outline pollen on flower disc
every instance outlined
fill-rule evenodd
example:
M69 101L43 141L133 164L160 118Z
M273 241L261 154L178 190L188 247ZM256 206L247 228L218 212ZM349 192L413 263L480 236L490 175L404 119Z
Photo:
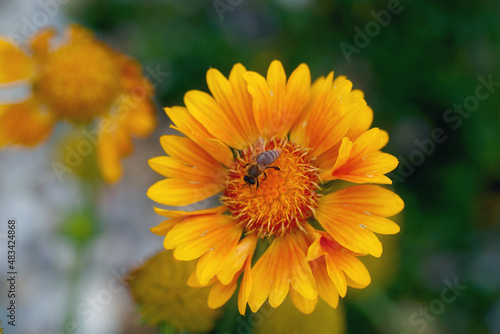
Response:
M252 163L255 155L253 146L242 152L242 156L235 160L229 171L225 189L221 198L229 208L235 220L244 227L247 233L253 233L261 237L281 236L296 229L303 229L303 225L312 214L317 204L318 196L317 192L319 176L317 168L312 165L308 157L308 150L295 144L284 140L269 142L265 149L269 150L281 148L282 152L280 156L271 166L278 166L281 171L270 169L265 170L267 177L262 173L259 177L259 189L255 185L251 188L245 183L244 178L247 173L246 163Z
M67 119L71 121L88 121L108 111L119 94L121 87L119 68L113 51L106 46L96 41L90 40L81 41L75 40L47 54L39 64L38 75L34 89L36 94L58 117Z

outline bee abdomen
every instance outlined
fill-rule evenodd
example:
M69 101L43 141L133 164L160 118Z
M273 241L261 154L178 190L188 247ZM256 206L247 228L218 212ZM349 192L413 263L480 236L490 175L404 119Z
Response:
M272 164L280 155L282 150L278 149L273 149L275 150L269 150L262 153L257 157L256 162L264 166Z

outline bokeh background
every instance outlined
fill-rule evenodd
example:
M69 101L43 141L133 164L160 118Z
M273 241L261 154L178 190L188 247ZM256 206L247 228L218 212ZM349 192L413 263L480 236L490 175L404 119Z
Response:
M88 187L80 180L91 176L68 173L60 183L50 164L60 159L69 140L62 124L49 142L32 149L17 148L0 151L0 269L6 273L6 225L9 217L18 219L18 323L14 332L6 323L3 310L0 315L7 333L123 333L156 333L143 323L127 289L112 295L111 300L95 309L91 320L77 316L76 307L90 309L92 301L111 279L136 266L162 247L162 238L148 232L163 219L153 213L153 202L146 197L146 189L161 177L148 168L147 160L162 153L158 137L169 132L169 120L160 107L182 104L183 93L191 89L207 90L204 73L212 66L227 76L233 64L241 62L249 69L264 73L272 60L280 59L289 73L302 62L309 64L314 78L332 71L347 76L364 94L375 114L374 125L389 131L391 140L385 150L399 158L402 163L392 174L394 190L405 200L406 208L396 219L401 226L401 234L385 238L382 258L365 260L374 280L367 290L350 290L342 303L346 333L500 333L500 19L499 0L465 1L364 0L360 1L294 0L227 0L159 1L0 0L0 35L20 34L49 25L63 28L74 21L94 30L97 35L113 47L138 59L146 67L169 73L156 87L159 127L148 139L135 141L135 153L124 160L125 174L119 184ZM442 303L442 291L456 281L461 287L452 303ZM50 20L34 25L34 14L46 12ZM6 283L2 278L0 305L5 311ZM0 88L0 99L11 99L14 93ZM64 327L73 320L80 332Z

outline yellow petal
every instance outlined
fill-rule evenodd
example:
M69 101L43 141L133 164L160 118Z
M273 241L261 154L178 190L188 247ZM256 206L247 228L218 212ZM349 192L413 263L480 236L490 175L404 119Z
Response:
M154 211L159 215L170 218L187 218L191 216L203 215L210 214L223 214L228 209L225 205L221 205L216 207L205 209L195 211L167 210L154 207Z
M209 293L208 300L208 306L213 309L218 308L224 305L231 297L234 293L237 287L237 280L235 280L228 285L224 285L217 281L212 287Z
M370 284L371 280L369 272L361 261L353 255L345 253L338 252L333 260L334 260L339 268L349 277L354 281L363 286L366 286Z
M186 165L171 157L163 156L153 158L148 161L150 167L155 171L165 177L170 178L174 178L189 181L202 183L213 182L217 182L213 178L212 171L208 172L206 170L200 169Z
M178 218L174 218L176 219L169 219L164 221L158 225L150 229L152 233L156 234L157 235L164 236L176 225L180 222L182 222L182 219Z
M345 152L339 152L339 156L336 160L342 159L342 164L335 163L330 177L322 176L327 180L337 178L351 182L360 183L376 183L389 184L393 182L390 179L383 175L395 169L398 163L396 158L391 155L378 151L382 138L382 133L378 128L374 128L362 134L352 145L352 149L346 160Z
M50 113L42 112L39 108L38 104L35 100L31 99L24 102L16 104L12 104L0 106L0 147L6 145L20 145L33 146L39 143L48 137L54 126L55 120Z
M156 109L153 103L149 98L145 98L140 100L133 108L127 107L130 109L126 116L124 120L128 131L129 132L137 136L137 137L144 138L150 135L155 129L157 124Z
M253 281L252 279L251 264L251 260L250 258L246 261L244 271L243 278L241 282L238 297L238 310L241 315L245 315L246 308L249 298Z
M248 259L251 259L254 253L256 245L258 238L253 235L249 235L242 239L236 247L232 248L230 252L228 253L226 258L222 264L217 275L222 284L229 284L229 282L233 280L235 274L240 271Z
M241 64L233 66L232 75L232 82L224 77L217 69L210 69L207 73L207 84L216 102L222 109L226 117L231 121L241 138L242 144L238 149L242 149L254 143L258 135L258 131L253 116L251 105L246 103L250 101L250 97L246 89L246 85L243 76L245 69ZM240 86L245 83L244 87Z
M119 144L116 137L113 132L103 132L102 136L103 136L98 146L97 154L98 158L98 165L104 180L109 183L113 183L117 181L121 178L123 172L120 160Z
M160 143L167 154L173 158L187 165L195 167L204 171L209 174L223 170L222 166L206 151L192 139L173 135L165 135L160 138Z
M318 207L316 217L320 223L331 236L333 239L346 248L354 252L362 254L368 253L378 258L382 253L382 245L376 236L367 228L357 225L349 224L334 218L329 215L330 211L322 208Z
M210 251L202 255L197 264L196 272L199 280L202 284L204 284L214 277L218 273L221 268L223 263L226 261L230 254L236 246L242 234L242 228L236 228L231 230L232 234L227 234L224 243L217 248ZM225 284L230 284L228 283L222 283Z
M336 208L344 208L364 213L368 215L376 215L384 217L390 217L400 212L404 207L404 203L400 197L388 189L373 185L360 185L358 186L352 186L327 195L320 198L320 205L329 206L332 211L336 210Z
M290 288L290 296L293 303L297 308L300 311L305 314L309 314L313 312L316 306L318 299L316 298L311 300L304 297L299 293L297 292L292 288L291 290Z
M345 297L347 290L347 286L346 279L344 273L340 269L335 261L335 259L330 256L326 256L326 266L328 275L331 281L334 285L340 296Z
M243 65L238 63L234 65L230 73L229 78L233 91L234 96L233 101L236 105L235 110L237 110L241 124L245 129L245 133L244 138L251 144L255 143L259 137L259 131L255 122L252 106L252 98L248 91L246 82L244 78L244 75L247 71Z
M320 297L332 307L335 308L338 306L339 294L328 274L324 260L319 260L313 271L315 279L317 284L319 298Z
M199 257L208 251L212 250L216 250L223 246L227 240L232 240L236 234L241 235L242 230L241 226L235 224L230 216L224 215L205 215L201 216L194 216L187 219L183 222L176 225L167 235L164 241L164 247L167 249L175 249L174 254L176 259L184 261L189 261Z
M291 283L293 289L305 297L305 298L312 299L316 298L318 294L317 292L315 280L310 267L303 252L297 244L292 236L289 236L289 242L291 261L290 271Z
M45 28L40 30L33 36L29 42L31 50L34 52L36 57L43 57L49 52L50 44L51 39L58 33L54 28Z
M359 111L357 106L353 107L350 105L351 101L350 92L351 94L352 83L344 78L338 79L333 84L333 72L328 75L326 79L321 79L313 84L311 100L301 118L292 129L290 135L291 140L304 146L313 148L311 154L314 156L319 156L338 143L346 134Z
M233 160L233 155L230 149L222 142L209 133L206 128L191 115L185 107L173 107L171 108L164 108L165 111L176 126L173 127L203 147L204 150L208 152L211 156L224 165L229 166Z
M336 155L336 159L333 167L320 174L320 178L324 181L328 181L336 178L332 175L333 171L334 171L339 169L346 164L349 159L352 150L353 144L346 136L342 140L341 144ZM321 167L321 163L319 160L318 163ZM326 154L327 152L323 153Z
M184 102L189 112L199 123L203 125L212 136L219 139L227 145L241 150L246 147L246 140L241 135L229 117L224 111L210 95L201 91L192 90L186 93L184 97Z
M16 81L29 79L34 74L34 64L33 60L12 43L4 39L0 38L0 84L8 83Z
M166 179L157 182L148 189L147 196L154 201L161 204L173 206L183 206L195 203L205 199L218 193L223 189L224 185L213 182L209 183L193 183L188 181L176 179Z

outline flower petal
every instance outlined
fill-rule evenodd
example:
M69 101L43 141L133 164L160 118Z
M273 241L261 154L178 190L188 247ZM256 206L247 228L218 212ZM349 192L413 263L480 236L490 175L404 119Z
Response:
M232 69L229 80L224 77L217 69L210 69L207 73L207 84L216 102L223 110L225 115L230 119L240 135L242 141L246 144L240 150L254 143L258 137L258 130L253 117L251 102L251 97L246 88L246 83L243 76L246 71L242 64L236 64Z
M326 79L322 78L313 83L311 100L301 118L292 129L290 135L291 140L306 147L312 147L312 156L319 156L338 143L345 135L351 126L360 108L356 105L351 105L351 94L352 83L344 77L339 77L333 82L333 72L328 75Z
M164 221L158 225L154 227L151 228L150 231L155 234L160 236L164 236L168 234L172 229L175 226L179 223L183 221L183 219L179 218L175 218L173 219L169 219Z
M0 147L7 145L20 145L33 146L39 143L48 137L53 128L55 121L51 114L43 112L39 109L39 106L35 100L31 99L24 102L16 104L12 104L0 106Z
M252 277L251 266L251 260L252 259L248 258L245 265L243 276L240 286L238 297L238 310L241 315L245 315L246 308L249 298L253 281Z
M297 308L300 311L305 314L309 314L313 312L316 306L318 299L317 297L313 299L308 299L303 296L292 288L291 290L290 288L290 297L293 303Z
M174 254L175 258L179 260L186 261L194 260L208 251L217 249L223 246L226 240L231 240L235 234L241 234L242 230L241 226L235 224L230 216L226 215L203 215L190 217L183 222L175 226L167 235L164 241L164 247L167 249L175 249Z
M203 215L208 214L222 214L228 210L227 206L221 205L216 207L205 209L195 211L167 210L154 207L154 211L159 215L170 218L187 218L191 216Z
M219 104L215 101L213 97L206 93L201 91L192 90L186 93L184 97L184 102L190 115L206 128L209 133L229 146L242 150L247 146L246 141L238 130L228 114L226 114Z
M151 168L159 174L168 178L173 178L188 181L204 183L209 182L215 182L212 175L212 170L209 174L207 171L186 165L171 157L163 156L151 158L148 162Z
M329 276L324 258L319 260L315 260L311 265L314 269L313 271L315 279L317 284L318 292L319 297L320 297L332 307L335 308L338 306L339 297L339 293L336 288Z
M219 215L224 213L227 209L227 207L223 205L217 207L206 209L188 212L184 211L177 211L161 209L155 207L154 209L157 214L170 218L172 218L164 221L158 225L150 229L154 234L165 236L174 226L188 218L193 216L210 215Z
M352 145L352 149L348 158L346 159L345 153L340 152L336 162L333 167L331 177L327 178L323 176L324 179L333 179L337 178L356 183L376 183L389 184L393 182L384 175L396 168L398 161L394 156L378 151L381 141L382 134L378 128L374 128L361 135Z
M0 68L2 69L0 72L0 84L3 84L28 79L34 74L34 63L32 59L12 43L4 39L0 38Z
M229 284L229 282L233 280L234 275L239 271L240 271L247 260L251 260L255 250L258 238L253 235L248 235L240 241L238 245L230 250L226 258L222 264L217 275L222 284Z
M173 107L171 108L164 108L166 113L176 126L171 126L173 127L197 143L214 158L225 166L229 166L233 160L233 155L229 147L209 133L206 128L191 115L189 113L187 109L183 107Z
M117 139L114 132L103 132L101 141L98 145L97 150L98 165L104 180L109 183L113 183L117 181L122 177L123 171L120 159L121 156L120 151L118 148L119 144L118 145Z
M292 235L275 238L265 253L261 256L252 269L253 281L252 289L250 294L249 305L253 312L256 312L264 302L269 295L269 304L274 307L279 306L285 297L289 290L289 283L297 291L306 297L312 299L317 297L317 291L313 275L303 252L300 248Z
M310 93L310 74L309 69L306 64L301 64L291 75L287 83L285 71L280 61L275 60L271 64L268 70L267 79L255 72L247 72L244 77L248 84L248 90L253 98L253 111L256 124L261 133L262 137L267 140L273 137L285 137L302 112L304 107L308 101Z
M223 263L226 261L230 254L236 246L242 234L242 228L238 229L231 229L232 233L227 235L224 243L217 248L209 251L201 256L197 264L196 272L198 279L202 284L206 284L209 280L213 278L221 268Z
M150 135L155 129L157 124L156 109L153 103L148 97L139 101L134 107L130 109L123 121L128 131L132 134L140 138L144 138Z
M237 279L236 279L228 285L224 285L217 281L212 287L209 293L208 300L208 306L213 309L218 308L224 305L231 297L234 293L237 287Z
M223 189L224 185L213 182L207 183L194 183L183 180L175 179L166 179L159 181L153 185L148 189L147 196L154 201L161 204L172 206L183 206L198 202L218 193Z

